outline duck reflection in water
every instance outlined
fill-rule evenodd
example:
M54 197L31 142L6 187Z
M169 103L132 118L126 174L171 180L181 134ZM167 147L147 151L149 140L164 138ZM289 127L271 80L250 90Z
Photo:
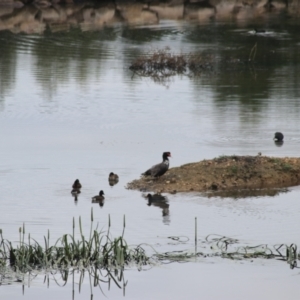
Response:
M109 185L112 186L113 186L119 182L119 176L116 174L112 172L109 174L108 182L109 180Z
M163 222L166 224L168 224L170 223L169 212L169 205L167 197L164 196L160 194L156 194L150 195L152 194L147 194L146 199L147 197L148 201L147 205L150 206L154 206L158 207L162 209Z
M93 197L92 198L92 203L98 203L100 207L103 207L104 206L104 202L105 198L104 195L103 197L104 193L102 189L99 193L100 194Z
M78 198L78 196L81 192L81 190L80 190L82 186L78 179L76 179L72 186L72 188L71 193L74 198L74 200L77 204Z

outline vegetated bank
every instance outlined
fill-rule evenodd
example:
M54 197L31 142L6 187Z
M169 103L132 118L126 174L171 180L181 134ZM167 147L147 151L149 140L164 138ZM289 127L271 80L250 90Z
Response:
M214 192L213 194L226 192L233 193L239 190L249 191L262 190L274 190L300 184L300 158L291 158L287 157L283 158L263 156L241 156L233 155L231 156L222 156L209 160L204 160L199 162L186 164L179 167L170 168L167 173L160 178L156 179L147 177L142 177L127 184L127 189L137 189L135 190L171 193L196 191L201 192Z

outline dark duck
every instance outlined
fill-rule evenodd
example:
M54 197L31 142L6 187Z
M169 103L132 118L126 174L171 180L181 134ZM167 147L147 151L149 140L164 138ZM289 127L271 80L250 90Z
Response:
M274 141L277 142L283 142L284 136L281 132L276 132L274 136Z
M99 203L99 202L104 200L105 199L103 195L104 195L104 193L102 189L99 193L100 194L93 197L92 198L92 202L95 203Z
M81 189L82 185L80 183L78 179L76 179L73 184L72 187L74 189Z
M112 172L109 174L108 182L109 181L110 186L113 186L118 183L119 179L119 176L116 174Z
M78 200L77 196L78 198L78 193L79 195L81 191L80 190L82 186L79 181L80 180L76 179L72 186L72 190L71 193L74 198L76 198L73 200L77 201Z
M164 152L162 156L163 160L162 162L153 166L145 172L141 174L147 176L159 177L163 175L168 171L169 167L169 161L168 157L171 157L171 153L169 152Z

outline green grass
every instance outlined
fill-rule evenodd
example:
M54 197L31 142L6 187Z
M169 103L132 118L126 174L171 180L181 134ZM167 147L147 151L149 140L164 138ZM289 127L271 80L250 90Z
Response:
M43 270L50 271L57 270L67 277L70 270L94 270L95 275L100 270L104 270L109 273L113 271L124 270L124 266L137 266L139 270L146 266L152 266L155 264L161 264L173 262L187 262L202 257L218 257L230 259L241 260L258 258L267 259L274 259L286 261L292 269L297 266L297 262L300 258L296 244L286 245L282 244L273 246L269 246L266 244L254 246L239 246L239 240L217 235L208 235L201 243L203 249L207 249L206 253L197 251L197 246L199 243L197 236L197 218L195 218L195 240L194 245L195 249L186 251L172 251L164 253L159 253L149 245L154 251L153 256L148 256L144 248L140 245L133 247L129 247L124 238L126 224L124 215L122 235L116 238L112 238L110 234L111 221L109 216L108 223L108 230L105 232L93 227L93 209L91 212L91 228L87 239L83 233L80 216L78 221L79 227L79 238L75 238L75 220L73 217L73 230L72 234L65 234L52 245L50 245L50 230L44 238L44 245L40 244L29 235L26 237L25 225L19 228L19 240L17 245L3 238L2 230L0 228L0 279L9 267L15 274L22 274L35 272ZM189 243L189 238L180 236L176 237L172 236L168 238L174 243L183 245Z
M75 239L75 221L73 217L73 234L65 234L54 243L54 245L50 245L50 230L45 238L44 236L44 245L40 244L29 235L25 241L25 225L19 229L20 238L19 243L15 246L9 241L3 238L2 229L0 232L0 266L6 266L7 264L17 270L25 272L35 269L56 269L83 268L94 266L100 269L121 268L130 263L134 263L138 265L143 265L149 263L149 258L145 255L144 250L140 247L130 248L127 244L124 238L125 224L125 215L124 217L123 234L119 237L114 239L110 237L110 218L107 232L99 231L93 228L93 211L91 211L91 230L87 239L82 230L81 219L79 216L79 221L80 239Z

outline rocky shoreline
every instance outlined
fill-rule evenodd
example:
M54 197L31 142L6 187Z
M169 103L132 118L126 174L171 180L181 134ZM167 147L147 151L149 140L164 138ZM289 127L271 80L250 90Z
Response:
M111 1L107 0L103 1L77 0L0 0L0 30L10 30L14 32L35 33L43 33L47 28L51 31L66 31L75 26L81 26L83 31L99 29L105 26L112 26L116 24L123 23L130 25L145 25L158 24L162 20L184 20L189 21L230 20L234 19L238 21L243 20L257 20L258 25L263 24L272 16L279 16L284 14L290 17L298 17L300 11L300 7L298 1L286 0L249 0L245 1L237 0L193 0L187 1L181 0L157 1Z

